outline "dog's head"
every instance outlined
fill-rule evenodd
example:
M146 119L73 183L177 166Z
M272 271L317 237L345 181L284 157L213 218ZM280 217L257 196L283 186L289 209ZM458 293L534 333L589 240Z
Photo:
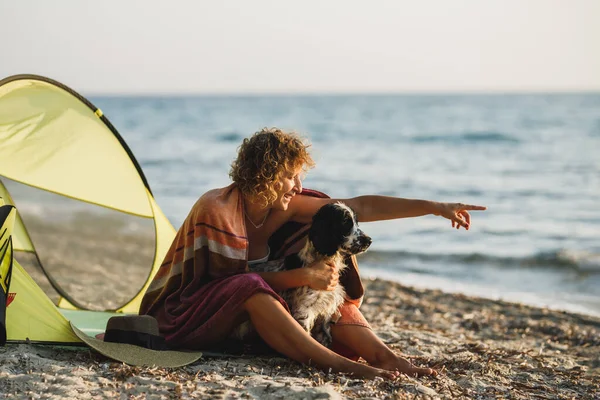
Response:
M314 216L312 221L312 225L309 232L309 239L318 253L327 256L333 256L337 251L348 255L361 253L367 250L372 241L370 237L364 234L358 227L356 215L351 208L340 202L328 204L320 208Z

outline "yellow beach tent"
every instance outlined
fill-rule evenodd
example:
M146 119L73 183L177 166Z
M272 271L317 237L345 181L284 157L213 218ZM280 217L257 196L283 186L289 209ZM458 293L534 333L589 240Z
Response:
M175 234L175 230L156 203L142 170L126 143L103 113L88 100L59 82L37 75L17 75L0 80L0 200L12 209L1 222L13 232L0 239L0 244L10 236L12 252L12 277L6 298L6 333L8 342L74 343L80 341L70 330L68 319L89 333L102 328L106 320L115 313L137 313L141 299ZM0 251L0 255L8 260L7 252ZM3 268L10 263L1 259Z
M12 234L16 212L15 207L0 204L0 345L4 345L7 339L6 328L6 307L12 300L13 295L9 297L9 288L12 275L13 263L13 257Z

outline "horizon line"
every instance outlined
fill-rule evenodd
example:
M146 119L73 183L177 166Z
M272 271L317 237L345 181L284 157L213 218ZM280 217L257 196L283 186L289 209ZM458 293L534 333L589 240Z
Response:
M417 90L379 91L375 90L369 91L322 91L318 90L312 91L211 91L204 92L196 91L166 91L138 92L134 91L112 92L98 92L82 90L80 92L86 96L93 97L253 97L268 96L277 97L296 96L300 97L323 96L433 96L447 95L445 96L458 95L558 95L581 94L600 94L600 87L596 88L550 89L481 89L471 90L467 89L463 90Z

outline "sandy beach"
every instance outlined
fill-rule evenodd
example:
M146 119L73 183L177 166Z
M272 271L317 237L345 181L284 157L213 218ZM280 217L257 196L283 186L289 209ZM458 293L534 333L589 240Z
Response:
M191 398L306 399L369 398L410 399L418 398L445 399L495 399L500 398L523 399L600 399L600 319L586 316L436 291L415 289L382 280L364 280L367 291L362 310L378 335L399 354L404 354L416 364L435 368L441 373L435 378L415 378L403 376L394 381L356 379L347 375L323 372L277 356L204 357L194 364L179 369L139 368L114 362L84 347L57 347L27 344L9 345L0 349L0 393L7 398L78 398L82 399L115 398L144 399Z
M600 399L600 319L593 317L432 290L415 289L389 281L364 279L366 294L361 309L377 334L393 349L418 365L437 368L439 377L416 378L403 376L394 381L356 379L351 376L318 370L274 355L206 356L192 365L172 370L167 369L131 367L106 358L85 347L48 346L28 344L10 345L0 349L0 394L8 398L75 398L88 399L111 398L248 398L263 399L386 398L393 399L434 398L495 399ZM63 288L82 304L93 309L117 308L135 294L147 276L152 252L140 253L139 249L152 249L152 239L136 220L117 223L109 215L80 212L70 219L54 217L64 223L49 223L33 214L28 215L27 224L46 268ZM31 255L18 253L17 258L53 301L58 298Z

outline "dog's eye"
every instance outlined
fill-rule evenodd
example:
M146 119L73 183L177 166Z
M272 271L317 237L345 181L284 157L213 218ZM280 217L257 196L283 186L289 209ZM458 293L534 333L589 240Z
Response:
M344 230L345 234L349 234L352 233L354 226L354 222L352 218L348 216L346 217L345 217L342 225Z

